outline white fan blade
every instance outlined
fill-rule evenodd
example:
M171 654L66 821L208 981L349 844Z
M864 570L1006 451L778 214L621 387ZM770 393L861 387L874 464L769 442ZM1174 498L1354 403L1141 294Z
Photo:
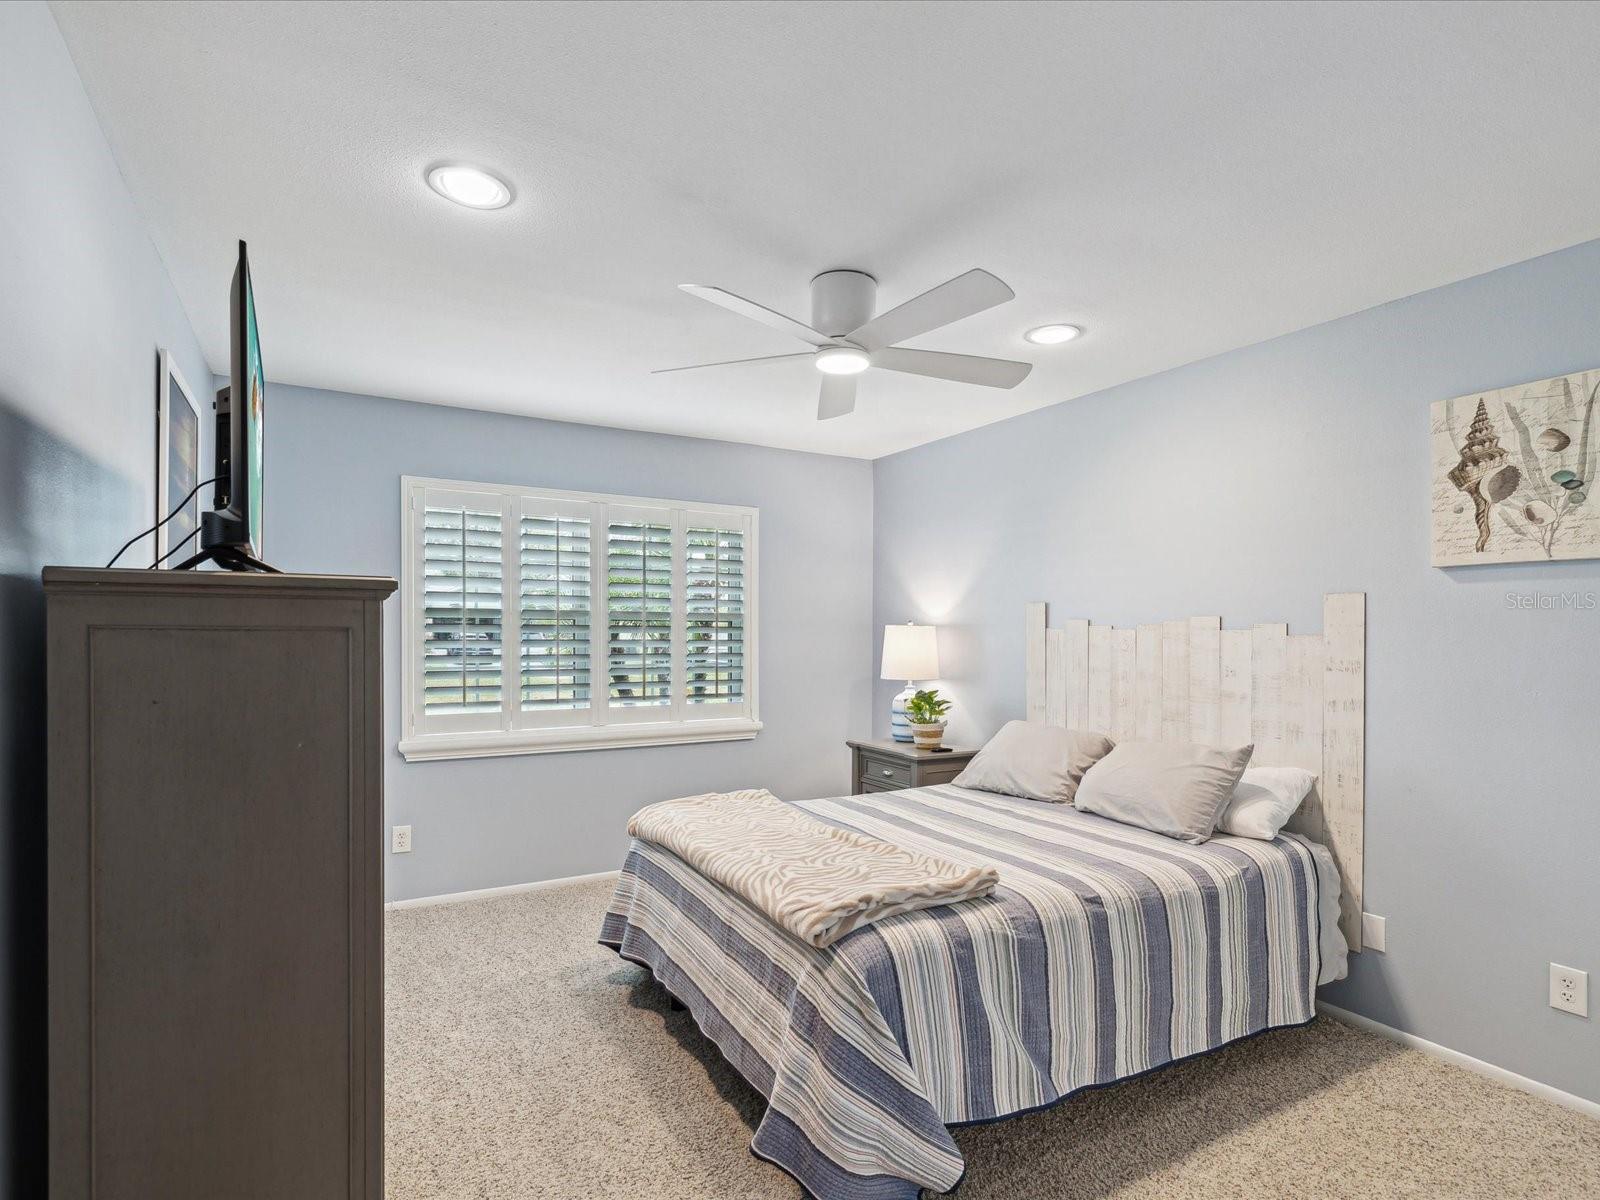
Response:
M797 321L754 302L716 287L693 284L679 284L681 290L800 339L814 346L820 347L831 344L831 339Z
M870 351L876 351L941 327L1014 298L1014 292L1000 279L981 269L973 269L926 292L874 318L847 335L848 340Z
M904 348L887 348L872 353L872 365L879 368L989 387L1009 389L1023 381L1031 371L1031 364L1017 361Z
M823 375L821 385L817 416L818 420L826 420L848 414L854 410L857 387L857 375Z
M751 363L772 362L796 359L809 359L814 356L807 351L792 354L769 356L691 365L673 368L656 369L649 372L653 374L669 373L713 367Z

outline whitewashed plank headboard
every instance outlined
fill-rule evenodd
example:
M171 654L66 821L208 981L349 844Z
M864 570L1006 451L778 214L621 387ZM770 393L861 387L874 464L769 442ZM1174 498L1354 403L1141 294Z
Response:
M1191 617L1120 630L1074 618L1050 629L1045 602L1027 604L1027 719L1066 727L1104 730L1115 739L1186 741L1229 746L1254 743L1252 765L1300 766L1318 774L1318 783L1288 827L1328 846L1344 882L1339 923L1352 951L1360 951L1364 829L1365 593L1326 594L1322 633L1290 635L1285 624L1257 624L1248 629L1223 629L1219 617Z

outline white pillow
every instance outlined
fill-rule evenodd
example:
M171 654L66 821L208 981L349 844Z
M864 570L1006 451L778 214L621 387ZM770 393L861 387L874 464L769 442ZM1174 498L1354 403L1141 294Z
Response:
M1273 840L1297 809L1314 784L1316 776L1304 769L1293 767L1251 767L1244 771L1217 823L1217 832L1264 840Z

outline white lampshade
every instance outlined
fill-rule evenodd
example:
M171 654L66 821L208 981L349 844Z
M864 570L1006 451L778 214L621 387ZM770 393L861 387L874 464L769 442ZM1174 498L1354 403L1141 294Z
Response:
M926 680L939 677L936 627L927 625L901 624L886 626L884 631L881 679Z

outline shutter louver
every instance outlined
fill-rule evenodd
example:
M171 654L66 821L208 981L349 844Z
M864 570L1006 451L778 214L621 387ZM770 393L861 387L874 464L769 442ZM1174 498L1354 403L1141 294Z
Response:
M424 511L422 625L423 711L430 715L496 712L500 709L502 673L502 513L463 507L428 507Z
M689 527L686 540L686 670L685 699L691 704L740 702L744 696L744 537L739 531Z
M520 532L520 705L523 712L588 709L590 704L590 607L591 539L589 519L552 514L522 516Z
M608 525L606 589L609 633L607 668L609 680L609 705L615 707L670 706L671 700L672 560L672 530L669 524L613 520Z

